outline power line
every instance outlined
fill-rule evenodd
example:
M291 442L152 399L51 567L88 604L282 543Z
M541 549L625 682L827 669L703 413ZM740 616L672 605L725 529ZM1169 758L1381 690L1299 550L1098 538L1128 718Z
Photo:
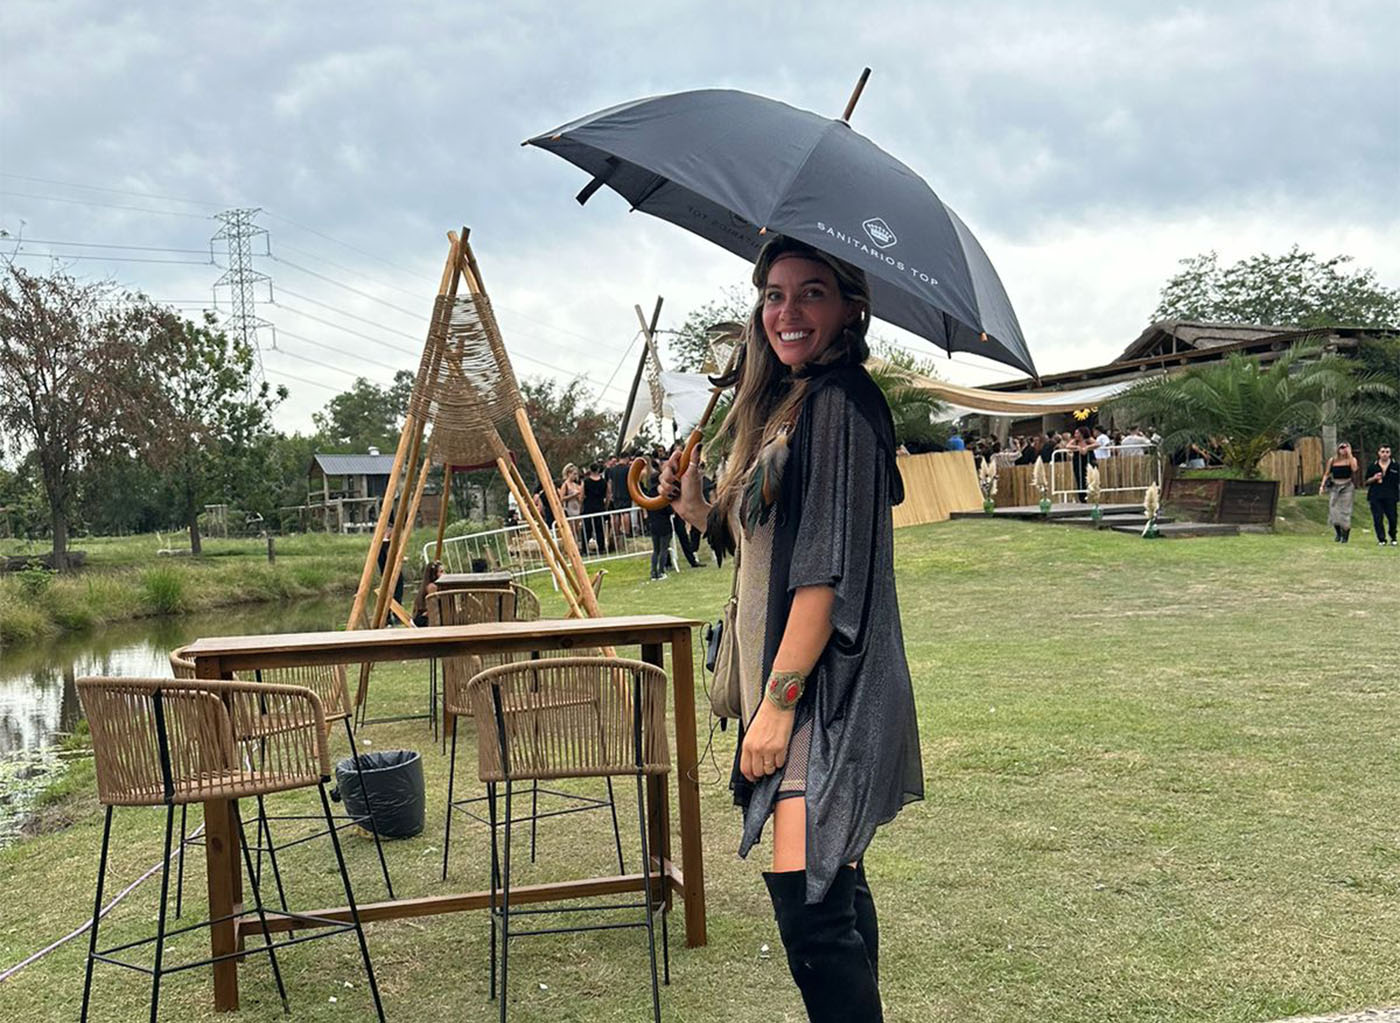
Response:
M20 249L13 253L13 257L47 258L62 261L90 260L111 262L115 261L154 264L215 266L211 259L199 260L161 259L137 257L108 256L72 254L48 252L31 252Z
M21 198L27 198L46 201L125 210L155 214L176 216L204 220L211 219L208 215L188 213L181 211L175 211L100 202L96 201L43 195L5 190L0 190L0 195Z
M149 251L194 254L206 254L208 250L202 248L198 249L135 245L97 243L78 241L65 241L27 238L21 237L17 239L21 245L28 244L35 244L142 251Z
M399 292L412 297L421 298L421 292L407 289L369 276L361 270L340 264L313 253L287 245L279 245L280 249L297 252L335 268L343 270L354 275L371 285ZM591 345L619 350L616 346L531 316L517 310L500 305L493 300L492 305L497 312L516 317L546 328L586 342ZM379 298L358 290L357 293L396 311L422 319L420 314L409 313L401 308ZM343 242L339 242L327 235L312 231L326 239L343 245L353 251L360 252L375 258L372 254ZM320 276L309 270L272 255L272 258L307 273ZM336 283L331 279L323 277L321 279ZM385 260L378 260L391 266ZM535 337L538 335L525 335Z
M295 228L308 232L349 250L368 257L410 276L416 276L416 272L399 266L385 259L381 256L332 237L318 230L294 221L283 215L270 211L268 215L282 221Z
M426 318L424 314L407 310L388 302L375 296L330 277L304 267L273 254L268 253L268 258L294 270L308 275L377 303L404 315L409 316L421 321Z
M338 389L330 385L320 382L311 380L287 373L284 371L275 367L265 368L265 372L281 377L324 389L336 393L341 393ZM281 351L279 354L290 354Z
M422 289L412 290L370 277L360 269L349 267L333 261L313 252L279 242L279 249L300 254L324 264L359 276L370 282L387 289L397 291L412 298L419 299L423 297Z
M280 335L344 356L350 356L359 361L395 372L406 368L401 366L392 366L357 354L351 353L337 347L313 340L304 336L282 329Z
M357 378L363 375L326 362L299 355L279 348L278 354L284 356L315 365L322 368L342 373Z
M418 336L383 325L356 314L345 311L335 306L295 292L283 286L279 286L280 293L314 305L332 312L337 315L356 320L388 333L394 334L415 342L421 341Z
M217 207L224 204L205 200L198 200L152 193L83 184L4 172L0 172L0 177L46 184L83 189L115 194Z
M417 358L421 355L420 351L413 350L343 327L332 322L283 303L272 303L280 308L340 332Z

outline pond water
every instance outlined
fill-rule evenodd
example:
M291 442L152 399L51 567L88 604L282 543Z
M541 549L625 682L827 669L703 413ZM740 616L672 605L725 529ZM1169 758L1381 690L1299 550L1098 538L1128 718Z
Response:
M190 616L145 619L110 625L82 635L0 651L0 848L22 836L27 825L40 820L36 812L41 792L64 771L64 758L56 744L80 722L82 716L75 680L88 675L172 677L167 654L173 649L198 637L328 630L344 625L349 600L341 596L292 604L261 604Z
M325 630L343 626L348 609L348 599L338 596L293 604L262 604L188 616L144 619L105 626L88 633L59 640L0 650L0 758L31 753L48 747L76 726L82 716L74 680L89 675L171 677L168 655L172 649L203 636L241 635Z

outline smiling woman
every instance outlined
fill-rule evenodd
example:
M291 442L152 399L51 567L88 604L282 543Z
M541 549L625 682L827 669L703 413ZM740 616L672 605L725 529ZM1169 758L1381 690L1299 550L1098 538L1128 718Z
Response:
M740 548L735 632L743 717L731 785L745 816L740 855L747 854L772 818L772 871L764 875L792 973L813 1022L868 1023L882 1019L875 906L861 861L878 825L890 821L905 803L922 797L922 775L912 689L900 632L894 581L891 506L903 499L889 410L864 368L871 296L863 273L798 241L779 237L764 247L753 274L760 295L746 326L739 366L724 386L737 385L736 397L720 433L732 446L713 507L704 500L697 458L682 475L676 455L661 481L678 514L707 531L721 554Z

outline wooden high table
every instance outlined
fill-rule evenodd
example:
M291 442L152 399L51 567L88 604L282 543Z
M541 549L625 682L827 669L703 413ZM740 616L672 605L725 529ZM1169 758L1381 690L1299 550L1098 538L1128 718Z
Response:
M653 852L653 883L663 883L669 905L675 893L683 899L687 947L704 946L706 931L691 630L702 623L672 616L639 616L491 623L457 626L229 637L200 639L186 649L200 679L232 678L237 671L250 678L255 669L357 663L556 649L641 646L642 660L664 668L666 646L670 648L675 736L675 771L680 822L681 861L672 862L667 777L648 777L649 845ZM208 897L211 919L229 917L242 912L241 853L231 800L221 799L204 802ZM238 1009L238 956L244 937L260 934L260 922L235 918L211 927L212 955L231 957L213 963L215 1008L223 1012ZM489 908L489 891L479 891L358 904L362 922ZM644 890L643 873L511 888L511 902L530 903ZM316 925L269 911L268 924L272 931L291 931ZM308 911L307 916L349 921L349 907Z

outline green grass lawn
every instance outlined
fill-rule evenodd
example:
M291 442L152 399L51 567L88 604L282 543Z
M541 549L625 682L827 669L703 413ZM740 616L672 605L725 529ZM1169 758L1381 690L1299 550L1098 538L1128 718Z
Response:
M977 520L900 530L897 557L904 631L918 698L927 795L878 834L866 860L881 913L883 987L890 1021L1255 1021L1400 1001L1400 765L1394 737L1400 704L1400 550L1377 550L1368 531L1343 548L1316 526L1284 534L1153 542L1061 526ZM760 877L767 851L737 860L738 821L724 788L734 733L714 734L714 766L701 766L710 944L687 951L679 912L672 923L673 986L663 991L663 1014L671 1021L802 1020ZM639 931L521 939L512 949L511 1019L528 1023L648 1019L644 941ZM391 1020L487 1019L487 919L480 913L373 924L367 932ZM91 793L72 805L73 826L0 851L0 970L74 927L89 913L101 821ZM388 849L397 887L407 896L486 886L486 829L456 824L449 888L439 882L446 766L421 721L365 728L371 746L423 749L430 797L427 831ZM335 938L283 953L296 1020L369 1019L353 941ZM651 584L640 561L613 564L601 597L605 611L713 615L728 592L728 572L707 568ZM0 986L0 1008L14 1021L75 1019L85 945L81 938ZM612 841L605 813L544 821L537 864L518 859L518 883L607 872ZM158 811L119 811L109 891L122 887L159 858ZM339 902L326 851L308 844L285 858L291 898L304 909ZM426 668L402 664L375 671L371 714L414 710L426 697ZM136 973L98 968L94 1021L136 1018L149 985ZM171 976L163 991L164 1020L213 1019L206 971ZM154 920L157 885L148 881L104 922L104 936L136 936ZM242 969L243 1020L282 1019L265 960ZM347 839L359 898L382 898L370 842ZM199 912L203 871L198 849L189 862L186 910ZM633 801L622 796L623 843L636 862ZM469 784L473 754L468 726L458 785ZM1290 521L1316 521L1311 502L1289 503ZM198 936L174 947L192 956L207 947Z

